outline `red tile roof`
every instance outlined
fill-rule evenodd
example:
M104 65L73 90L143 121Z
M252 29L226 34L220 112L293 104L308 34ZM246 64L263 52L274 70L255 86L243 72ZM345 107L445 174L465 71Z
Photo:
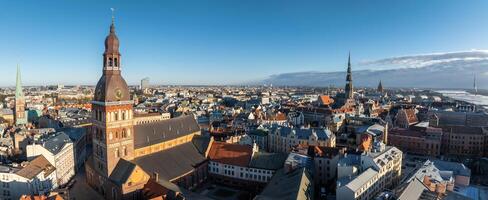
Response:
M326 95L323 95L319 96L319 98L322 104L325 105L329 105L333 103L335 101L331 98L329 97L331 96Z
M252 155L252 147L248 145L233 144L221 142L213 142L208 155L211 161L232 165L246 167L249 165Z

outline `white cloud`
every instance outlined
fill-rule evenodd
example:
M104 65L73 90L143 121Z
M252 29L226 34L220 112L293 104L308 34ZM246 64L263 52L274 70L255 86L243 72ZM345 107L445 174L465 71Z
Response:
M488 61L488 50L469 50L471 51L453 52L437 53L414 55L395 57L377 60L373 61L369 61L361 62L357 64L357 68L362 69L384 70L387 69L412 68L418 68L432 66L434 65L439 66L449 66L453 65L460 66L471 63L476 62Z

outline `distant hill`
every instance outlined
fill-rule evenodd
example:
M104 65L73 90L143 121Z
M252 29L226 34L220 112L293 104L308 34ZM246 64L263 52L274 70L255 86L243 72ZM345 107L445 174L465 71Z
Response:
M477 84L478 88L488 89L488 51L473 50L475 51L443 53L430 54L398 57L383 59L375 61L352 64L354 85L368 87L376 87L379 81L382 80L384 87L408 87L431 88L473 88L473 84L474 74L476 74ZM345 83L345 73L346 67L344 67L344 72L307 72L285 73L273 75L258 84L286 85L293 86L343 86ZM354 70L355 69L364 69L362 70Z

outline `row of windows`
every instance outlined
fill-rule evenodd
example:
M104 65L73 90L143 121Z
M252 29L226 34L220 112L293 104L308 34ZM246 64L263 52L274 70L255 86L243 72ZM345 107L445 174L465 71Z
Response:
M99 110L95 110L95 119L99 121L105 121L105 119L108 121L106 122L117 121L122 120L131 119L132 113L130 110L125 110L113 112L108 112L108 114L107 118L105 118L105 112Z
M118 158L122 156L120 155L121 153L119 150L119 148L116 148L114 152L115 158ZM126 147L127 146L123 146L123 148L122 153L123 153L122 157L124 157L128 155L128 151Z
M262 170L265 174L269 174L269 176L262 175L258 174L252 174L240 172L239 177L243 179L243 178L256 180L261 181L269 181L271 178L271 173L270 171L266 171ZM234 170L230 170L224 169L224 175L230 176L234 176L235 175L235 171ZM210 167L210 171L215 173L219 173L219 168L217 167ZM248 171L248 169L245 170ZM253 171L253 170L251 170L249 171ZM256 171L255 169L254 170L255 171ZM259 171L261 171L260 169Z
M107 63L107 65L111 67L113 66L118 67L118 58L108 58Z

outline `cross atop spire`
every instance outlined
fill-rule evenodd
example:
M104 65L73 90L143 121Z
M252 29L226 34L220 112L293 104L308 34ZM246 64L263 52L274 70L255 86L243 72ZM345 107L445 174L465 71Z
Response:
M115 17L114 14L115 10L114 8L110 8L112 12L112 20L110 28L110 33L115 33L115 23L114 25L115 21Z

